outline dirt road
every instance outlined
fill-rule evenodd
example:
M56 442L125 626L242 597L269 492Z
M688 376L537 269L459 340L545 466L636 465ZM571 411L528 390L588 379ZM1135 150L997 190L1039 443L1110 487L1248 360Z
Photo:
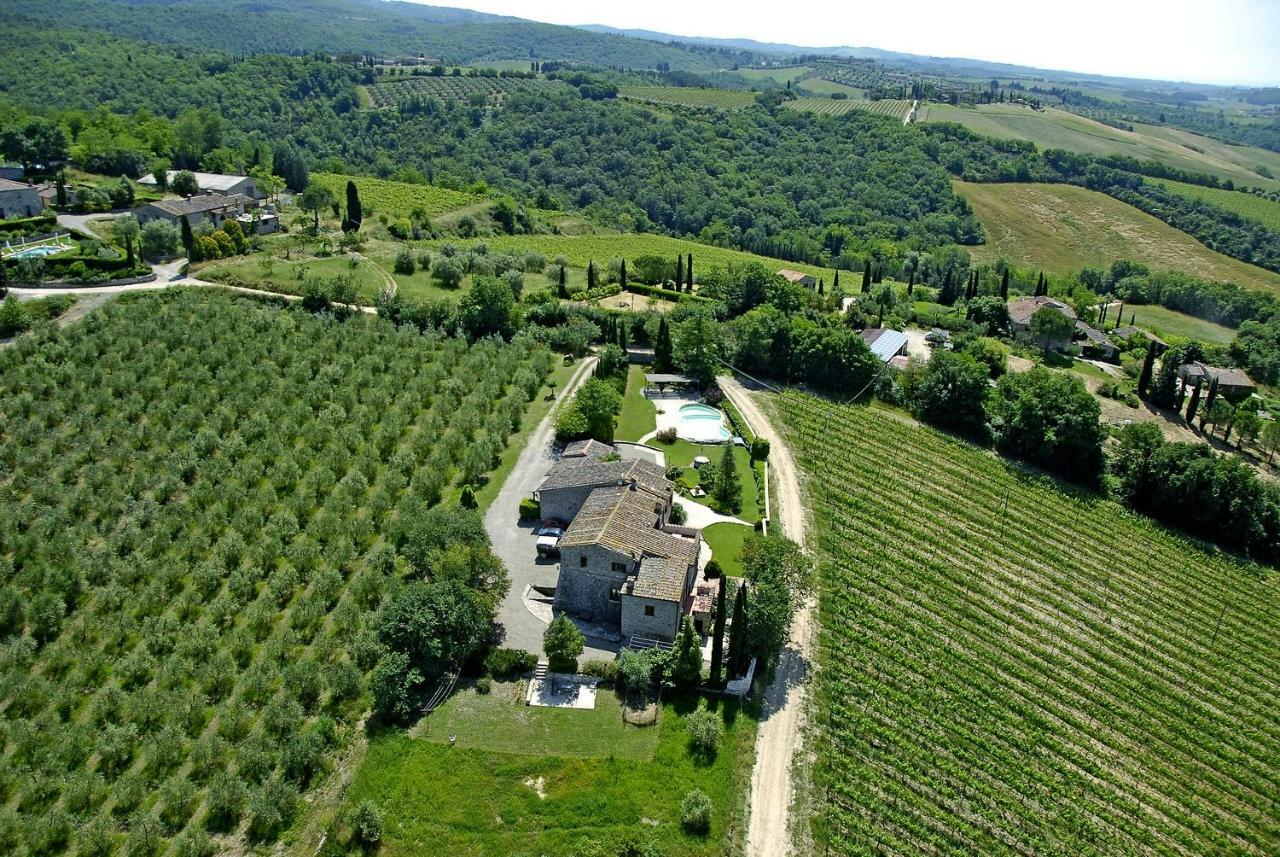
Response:
M780 857L791 853L790 812L794 796L792 766L803 749L804 712L815 626L813 619L815 606L811 600L798 612L793 623L790 640L780 656L771 684L765 691L762 715L756 746L756 763L752 774L747 849L747 857ZM790 539L805 545L806 519L800 493L798 469L788 447L746 388L738 380L720 376L720 386L756 432L770 442L769 464L776 482L772 522Z

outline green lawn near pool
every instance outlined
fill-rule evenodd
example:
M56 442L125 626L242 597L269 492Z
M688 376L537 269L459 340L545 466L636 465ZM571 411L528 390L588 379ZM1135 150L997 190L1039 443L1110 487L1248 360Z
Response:
M715 524L702 530L702 536L712 551L712 557L720 566L725 576L740 577L742 573L740 555L744 542L755 531L749 526L724 522Z
M529 727L518 718L526 712L514 703L498 706L499 685L494 686L492 705L479 727L460 726L457 746L394 730L375 735L346 795L343 813L366 799L378 808L383 818L382 857L431 854L471 857L482 855L534 855L619 854L628 842L668 857L714 857L739 853L745 836L745 797L753 761L756 718L733 702L713 699L705 703L724 717L725 735L712 759L691 755L684 720L697 704L690 696L667 696L662 703L658 725L646 728L657 733L651 759L614 756L574 757L542 743L531 743L523 753L496 752L462 745L483 730L492 733L488 742L519 746ZM680 827L681 801L695 787L707 793L713 804L711 831L707 836L690 836ZM431 720L454 705L470 705L465 692L427 718ZM592 727L583 727L566 731L564 749ZM335 846L344 843L350 832L340 828L333 835ZM590 716L590 712L568 711L557 714Z
M594 710L569 710L524 705L524 682L493 684L490 694L482 694L471 688L460 689L443 705L423 720L416 736L446 744L450 735L456 736L456 747L507 753L585 757L615 757L633 759L651 759L658 745L658 729L630 725L623 722L621 704L613 689L599 689Z
M690 486L701 485L701 473L691 465L696 456L704 456L718 463L723 453L723 446L716 444L699 445L683 440L677 440L673 445L655 441L651 444L665 453L667 466L676 465L684 468L682 477ZM734 454L741 487L741 508L734 516L753 523L760 519L761 513L757 500L756 484L753 478L749 451L742 447L734 447ZM706 498L699 498L701 502L706 503Z
M626 392L624 396L622 410L618 418L615 430L615 440L636 441L656 428L656 411L653 403L643 395L647 367L633 363L628 371Z

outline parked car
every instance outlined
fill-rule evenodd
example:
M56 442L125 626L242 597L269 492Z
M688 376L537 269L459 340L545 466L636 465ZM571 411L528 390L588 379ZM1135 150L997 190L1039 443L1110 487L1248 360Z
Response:
M536 532L536 548L539 556L553 558L560 556L559 542L564 533L564 526L560 521L547 520L540 525Z

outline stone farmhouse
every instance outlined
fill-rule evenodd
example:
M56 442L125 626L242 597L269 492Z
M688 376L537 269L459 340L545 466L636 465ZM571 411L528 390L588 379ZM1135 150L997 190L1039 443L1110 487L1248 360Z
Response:
M1077 321L1077 316L1073 309L1064 303L1048 296L1024 296L1009 301L1008 307L1011 330L1015 338L1023 339L1030 336L1030 322L1035 313L1043 308L1053 309L1061 313L1073 322ZM1070 344L1070 336L1047 344L1052 348L1064 348Z
M777 271L778 274L791 283L811 288L817 285L817 279L811 275L791 269L783 269Z
M278 224L278 216L268 208L255 211L256 203L251 197L239 194L224 195L215 193L207 193L183 199L163 199L148 204L137 210L136 215L140 223L161 219L178 225L184 215L193 228L205 223L216 229L229 220L235 220L240 223L246 235L274 232Z
M615 631L626 646L641 647L671 644L694 603L701 538L700 531L668 523L674 491L661 466L645 460L602 461L614 448L593 442L570 448L536 492L543 516L570 522L559 543L561 562L555 597L555 608L579 619Z
M227 196L239 194L256 201L266 198L266 194L260 191L253 177L198 172L194 172L193 176L201 193L213 193ZM138 180L139 184L153 187L157 184L154 175L148 174ZM172 181L179 171L169 170L168 181Z
M7 219L31 217L41 214L44 208L44 203L36 187L25 183L6 179L0 179L0 219Z

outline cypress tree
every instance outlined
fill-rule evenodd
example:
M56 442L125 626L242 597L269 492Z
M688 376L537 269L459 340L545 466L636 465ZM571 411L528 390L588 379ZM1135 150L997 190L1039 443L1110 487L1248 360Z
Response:
M67 197L64 172L60 171L57 176L56 191L56 203L58 207L65 207L67 204Z
M618 324L617 328L617 343L625 353L628 347L628 336L627 329L625 324Z
M593 260L589 260L589 263L587 271L588 290L594 290L596 287L596 274Z
M943 305L949 306L954 304L957 296L953 285L952 272L949 268L945 273L943 283L938 296L938 302Z
M701 666L702 662L700 645L690 617L686 616L680 633L674 645L674 660L672 670L672 679L678 687L692 688L697 687L701 681Z
M1002 274L1000 292L1001 299L1008 301L1009 287L1009 272L1007 267Z
M185 214L181 216L180 223L181 240L189 263L192 259L193 250L194 244L194 237L188 217Z
M838 268L834 270L833 289L839 289L839 279L840 273Z
M127 260L127 265L131 270L135 264L134 248L132 235L126 235L125 240Z
M1211 379L1204 407L1200 410L1199 428L1203 432L1206 419L1209 413L1215 404L1218 393L1218 380L1215 375Z
M824 294L824 280L821 278L819 278L817 289L817 293L820 295Z
M686 291L693 292L694 276L694 268L693 255L691 252L687 254L687 261L685 274L686 286Z
M724 636L726 621L726 605L727 579L722 578L717 592L716 613L713 628L713 640L710 671L710 682L713 687L719 687L722 683L722 672L724 653Z
M1136 325L1136 311L1131 313L1130 326Z
M682 291L683 281L683 274L684 268L682 255L678 253L675 269L675 291Z
M913 295L914 282L915 278L915 270L913 269L909 275L909 281L907 287L907 292L906 292L909 297Z
M567 281L566 266L561 265L559 270L558 281L558 294L560 298L568 298L567 285Z
M625 259L621 260L619 280L621 288L625 290L627 286L627 272Z
M883 266L878 264L874 267L873 276L873 283L878 284L882 282L883 274Z
M1189 404L1186 413L1186 422L1190 427L1199 407L1201 396L1201 388L1203 379L1199 379L1193 389L1191 395Z
M1117 328L1123 325L1123 319L1122 315L1123 311L1123 302L1120 302L1117 310L1115 324Z
M660 320L655 343L654 366L654 371L658 373L670 372L672 365L672 343L668 325L666 320L664 316Z
M863 275L861 288L861 292L866 293L870 291L871 279L870 260L864 260Z
M1109 307L1109 303L1103 302L1099 317L1098 324L1100 329L1105 330L1105 322Z
M745 673L747 665L747 641L749 620L747 610L747 596L745 584L739 583L735 599L729 643L728 671L731 676L740 676Z
M1141 398L1146 398L1152 377L1153 367L1155 356L1156 347L1154 342L1149 342L1146 356L1143 364L1138 383L1138 393Z
M362 207L357 188L353 180L348 180L346 187L347 216L343 223L343 230L348 232L359 231L363 218Z

